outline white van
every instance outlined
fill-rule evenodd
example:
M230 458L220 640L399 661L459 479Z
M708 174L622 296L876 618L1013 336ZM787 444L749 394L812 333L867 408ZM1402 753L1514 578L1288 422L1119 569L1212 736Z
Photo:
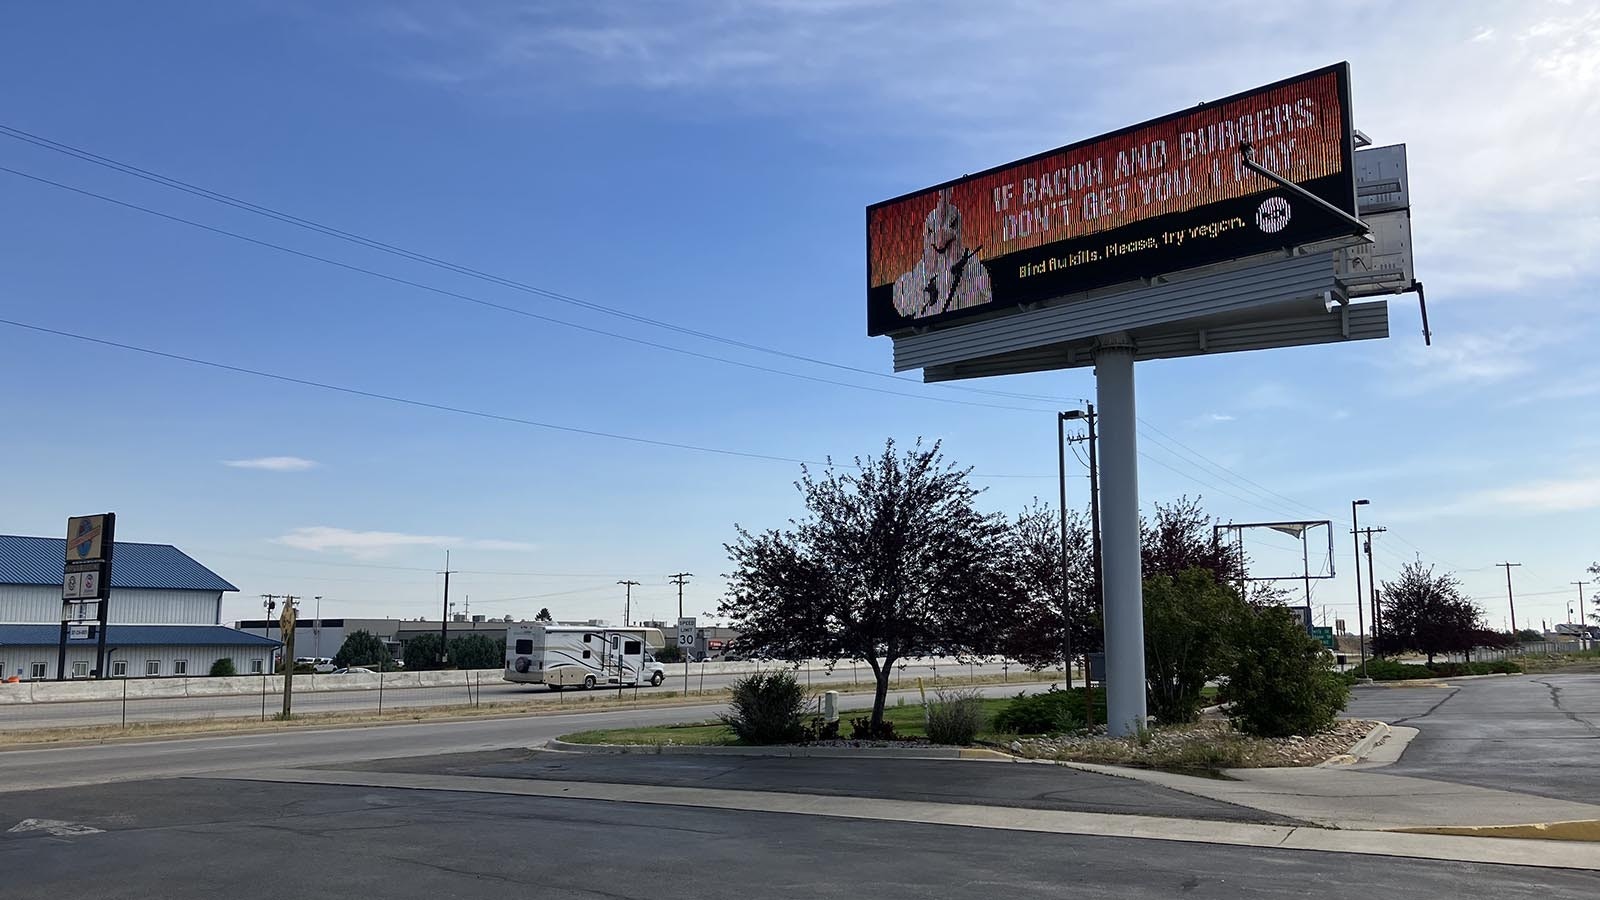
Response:
M650 631L659 637L659 628L620 628L532 624L511 626L507 632L505 680L516 683L545 684L550 690L559 691L569 687L587 689L603 686L660 685L665 679L664 667L653 658L648 641Z

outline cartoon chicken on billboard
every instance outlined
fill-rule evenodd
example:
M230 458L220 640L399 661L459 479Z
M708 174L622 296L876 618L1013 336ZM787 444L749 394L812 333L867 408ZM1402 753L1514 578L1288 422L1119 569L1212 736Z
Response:
M961 212L952 200L952 190L947 188L938 192L936 204L924 220L922 238L922 257L911 270L897 277L893 290L894 307L901 315L910 318L922 318L989 303L993 298L989 273L979 257L982 246L967 248L963 241Z

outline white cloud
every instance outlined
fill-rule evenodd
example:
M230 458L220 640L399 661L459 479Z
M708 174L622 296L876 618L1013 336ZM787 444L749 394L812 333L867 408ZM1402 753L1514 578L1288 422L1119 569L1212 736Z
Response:
M1506 290L1591 272L1600 262L1590 251L1600 240L1600 181L1592 179L1591 136L1600 132L1600 10L1585 4L1533 3L1392 4L1361 0L1336 5L1302 0L1271 5L1220 0L1204 6L1161 0L1122 4L1113 16L1076 4L1013 0L974 4L960 0L707 0L624 4L491 2L463 7L411 0L369 19L410 76L509 103L570 96L574 84L680 94L765 116L789 115L811 133L913 136L928 150L902 183L885 184L884 194L1026 154L1311 68L1331 59L1334 46L1352 59L1356 124L1380 142L1407 142L1410 151L1418 273L1440 292ZM1122 40L1133 27L1141 40Z
M275 543L307 551L343 553L356 558L368 559L386 556L398 550L412 547L465 548L496 552L525 552L535 549L535 544L499 539L467 539L455 536L431 535L383 531L361 531L325 526L307 526L293 529L287 534L271 539Z
M1196 420L1196 424L1202 426L1212 425L1236 421L1236 417L1229 414L1211 412L1199 416Z
M1558 479L1534 481L1509 487L1482 492L1478 497L1480 503L1494 507L1532 513L1573 511L1600 508L1600 475L1590 474Z
M237 468L252 469L281 472L304 471L319 466L316 461L294 456L272 456L224 461L224 465Z

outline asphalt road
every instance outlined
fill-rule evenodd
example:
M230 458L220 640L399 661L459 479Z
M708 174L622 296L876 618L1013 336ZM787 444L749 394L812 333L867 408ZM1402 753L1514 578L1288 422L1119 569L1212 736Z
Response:
M0 750L0 796L6 791L221 772L254 768L339 764L383 758L527 747L564 734L587 729L665 724L708 719L724 709L721 703L695 706L413 723L350 728L299 728L234 736L110 742L85 746ZM980 687L987 696L1004 696L1024 689L1019 684ZM870 704L870 696L852 695L841 704L851 709ZM892 692L889 699L916 702L917 691Z
M462 705L476 701L482 704L517 702L547 703L554 706L572 702L574 692L552 692L542 686L510 683L492 676L470 690L463 684L424 688L389 689L382 693L383 709ZM280 695L245 694L215 697L132 699L126 700L126 722L141 723L260 717L281 711ZM0 705L0 731L121 724L124 714L124 702L119 700ZM377 712L380 701L378 690L300 692L293 695L296 713ZM911 684L918 677L1008 676L1020 681L1033 680L1015 664L1008 670L999 665L959 666L912 663L895 673L895 684ZM871 685L871 672L866 666L843 663L830 674L825 669L806 669L796 673L801 682L813 685ZM689 693L724 689L744 675L738 674L700 676L690 664ZM661 688L639 687L639 695L682 690L682 666L667 666L669 677ZM627 688L623 693L632 697L635 689Z
M54 819L101 830L72 837L35 830L0 834L0 885L7 900L91 900L148 897L189 900L357 896L404 900L451 898L695 898L701 900L835 897L914 900L936 897L1061 897L1174 898L1306 897L1369 898L1401 893L1415 900L1487 895L1501 900L1593 897L1594 873L1110 838L699 808L360 787L313 786L196 779L0 794L0 828L22 817Z
M1050 765L983 765L961 760L914 760L658 755L588 755L507 750L486 753L454 754L377 761L339 767L349 770L713 788L1044 809L1282 824L1305 824L1288 818L1124 778Z
M1353 693L1348 715L1375 719L1416 728L1419 732L1397 763L1383 768L1382 772L1588 802L1600 800L1600 674L1548 674L1447 681L1448 686L1408 685L1359 687Z

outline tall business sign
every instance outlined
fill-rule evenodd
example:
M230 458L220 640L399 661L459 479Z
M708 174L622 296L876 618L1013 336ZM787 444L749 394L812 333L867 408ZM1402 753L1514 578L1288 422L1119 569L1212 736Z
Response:
M66 660L69 641L85 641L92 636L96 642L96 662L92 675L105 678L106 637L112 566L115 544L116 513L69 517L66 532L63 575L63 608L58 653L57 680L66 678ZM85 624L90 618L91 603L93 607L93 629Z
M938 381L1094 366L1097 390L1104 615L1109 722L1113 735L1133 734L1146 722L1134 362L1388 337L1388 301L1353 301L1411 288L1408 186L1403 146L1376 149L1358 165L1348 64L1340 63L887 200L866 207L867 333L893 338L895 370L921 369L925 380Z

